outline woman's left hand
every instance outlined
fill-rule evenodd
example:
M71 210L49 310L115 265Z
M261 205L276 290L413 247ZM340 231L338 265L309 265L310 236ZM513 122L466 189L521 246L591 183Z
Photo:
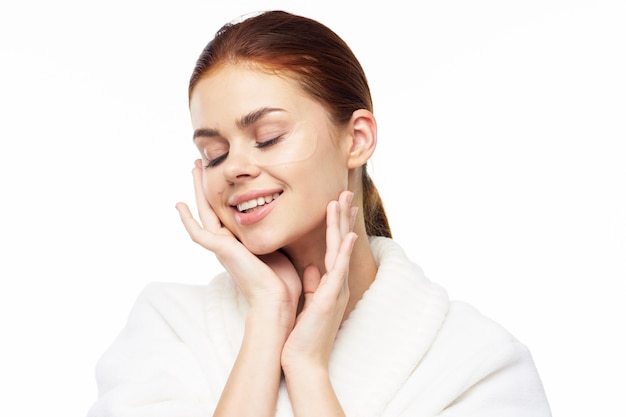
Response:
M304 271L303 282L304 305L301 312L296 319L296 323L283 348L281 359L281 364L286 375L292 371L300 373L306 369L321 369L327 371L330 355L338 329L342 321L350 297L348 282L350 258L357 235L352 231L357 208L351 206L353 194L344 190L337 201L330 202L327 208L326 254L325 263L326 272L322 277L317 267L311 266Z

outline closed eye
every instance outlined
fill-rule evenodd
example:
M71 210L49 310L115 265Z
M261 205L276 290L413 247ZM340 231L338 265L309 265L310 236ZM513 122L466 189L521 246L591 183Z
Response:
M273 145L279 142L283 137L284 136L278 136L278 137L265 141L261 142L257 142L255 146L259 149L262 149Z
M204 168L210 168L214 167L218 165L225 160L228 155L228 153L226 153L216 158L209 160L208 159L206 164L204 164Z
M258 149L264 149L272 146L278 143L284 139L284 135L283 135L264 141L260 142L256 142L254 146ZM211 168L216 166L223 162L228 156L228 152L227 152L215 158L210 159L205 156L205 159L208 161L204 164L204 168Z

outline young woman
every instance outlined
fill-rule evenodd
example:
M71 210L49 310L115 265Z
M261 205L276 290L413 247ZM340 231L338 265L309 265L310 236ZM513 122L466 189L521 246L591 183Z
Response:
M550 410L529 351L509 333L465 303L450 301L442 288L427 279L392 239L381 200L365 168L376 147L377 131L369 89L363 70L347 45L334 32L316 21L279 11L262 13L223 27L203 51L192 74L188 92L195 144L201 156L192 169L199 222L184 203L176 205L183 223L193 240L217 256L225 270L203 287L152 283L140 296L124 330L98 363L99 398L89 416L482 416L550 416Z

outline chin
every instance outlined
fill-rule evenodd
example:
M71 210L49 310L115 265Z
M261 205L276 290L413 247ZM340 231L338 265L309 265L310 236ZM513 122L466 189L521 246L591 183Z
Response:
M248 246L246 244L246 248L253 254L257 256L260 256L269 254L275 252L281 248L277 247L269 247L267 246L260 248Z
M252 253L258 256L269 254L293 245L304 247L321 239L325 242L326 225L325 221L311 228L302 228L298 227L281 225L277 227L264 227L253 230L246 230L245 233L240 232L237 236L241 243Z
M252 253L257 256L264 255L275 252L280 249L283 245L278 244L278 242L269 239L255 238L249 238L247 239L240 239L243 245Z

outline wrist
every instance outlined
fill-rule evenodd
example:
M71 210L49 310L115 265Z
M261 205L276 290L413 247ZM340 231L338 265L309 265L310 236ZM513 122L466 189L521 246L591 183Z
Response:
M255 336L264 338L269 337L280 337L282 346L293 328L295 321L295 313L286 309L277 308L275 304L266 306L260 305L256 305L253 307L251 306L246 316L245 327L246 334L250 334Z
M310 363L302 366L298 365L283 371L285 376L285 384L291 400L295 415L307 417L328 416L345 416L341 405L337 397L332 384L327 366L313 363Z
M281 365L286 381L288 380L297 383L300 381L320 381L318 382L330 381L328 366L329 365L322 360L315 360L312 358L305 358L305 357L286 359L283 352L281 359Z

